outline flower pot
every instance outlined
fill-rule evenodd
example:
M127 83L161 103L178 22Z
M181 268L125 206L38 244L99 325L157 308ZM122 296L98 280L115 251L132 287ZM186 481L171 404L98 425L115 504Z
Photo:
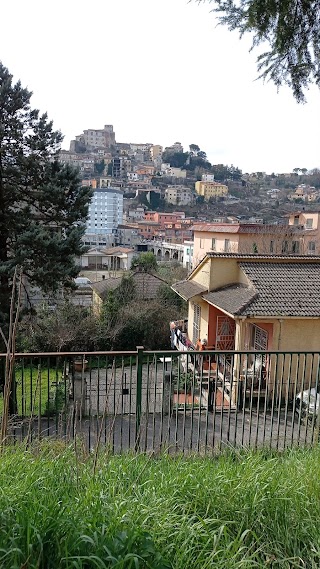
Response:
M198 400L198 398L197 398L190 393L184 393L178 392L180 393L174 393L173 399L173 403L176 404L185 404L190 405L195 404Z
M75 360L74 363L74 370L78 372L86 371L87 369L88 361L86 360Z

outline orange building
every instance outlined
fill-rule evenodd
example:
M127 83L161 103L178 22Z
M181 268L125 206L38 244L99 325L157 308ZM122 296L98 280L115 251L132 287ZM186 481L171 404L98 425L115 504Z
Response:
M165 226L165 223L176 223L179 219L179 221L185 219L185 213L183 212L174 212L170 213L164 212L146 211L148 212L145 212L145 220L157 222L158 223L163 227Z

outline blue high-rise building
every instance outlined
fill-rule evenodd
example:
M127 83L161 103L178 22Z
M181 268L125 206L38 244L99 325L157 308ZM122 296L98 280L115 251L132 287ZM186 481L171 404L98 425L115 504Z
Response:
M123 192L112 187L95 189L91 201L89 208L89 213L87 221L87 226L86 233L104 235L112 234L123 221Z

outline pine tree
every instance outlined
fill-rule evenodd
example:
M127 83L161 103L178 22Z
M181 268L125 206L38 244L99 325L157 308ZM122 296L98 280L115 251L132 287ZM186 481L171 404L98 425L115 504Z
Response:
M261 78L273 81L277 87L286 84L291 88L295 97L298 102L305 102L304 89L314 82L320 88L320 0L208 0L215 5L213 11L217 13L220 23L227 25L230 30L238 30L241 36L248 31L253 37L252 49L260 44L270 47L258 56L257 63ZM204 0L196 0L200 3Z
M12 74L0 63L0 325L4 330L7 325L10 299L10 288L15 267L19 265L30 282L46 292L56 291L72 282L77 273L75 257L81 255L84 249L80 240L84 232L91 192L89 188L81 188L77 171L73 168L61 164L56 160L62 139L61 133L53 130L53 126L46 114L41 114L30 106L31 93L18 82L14 84Z

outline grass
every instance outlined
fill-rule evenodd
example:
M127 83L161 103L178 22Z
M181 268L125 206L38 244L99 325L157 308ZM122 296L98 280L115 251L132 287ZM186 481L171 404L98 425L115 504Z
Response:
M21 447L5 450L0 463L0 567L6 569L29 569L106 568L195 569L304 568L311 569L320 567L320 449L291 451L277 456L266 453L245 453L224 455L217 459L202 457L149 457L142 455L109 456L100 453L96 472L93 476L93 457L77 453L61 444L46 443L42 448L25 452Z
M18 415L27 417L31 415L33 410L33 415L38 416L41 409L41 415L45 415L49 408L53 413L55 402L55 394L57 390L57 385L62 377L62 371L57 369L49 368L50 369L43 368L38 376L38 367L29 368L17 367L15 372ZM3 411L3 394L1 394L0 401L0 416Z

